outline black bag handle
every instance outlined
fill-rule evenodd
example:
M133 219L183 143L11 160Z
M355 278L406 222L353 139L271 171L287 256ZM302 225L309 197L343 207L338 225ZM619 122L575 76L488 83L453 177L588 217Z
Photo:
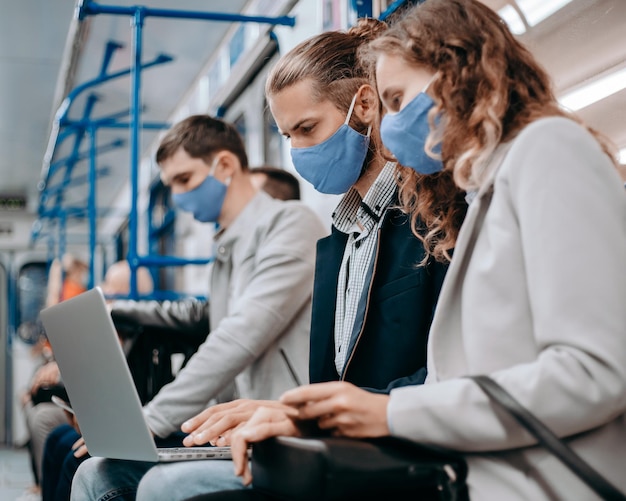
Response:
M541 421L524 407L498 383L489 377L484 375L470 376L491 399L511 415L529 432L536 438L538 442L561 461L576 475L601 497L608 501L626 501L626 495L620 491L571 449L566 443L561 440Z

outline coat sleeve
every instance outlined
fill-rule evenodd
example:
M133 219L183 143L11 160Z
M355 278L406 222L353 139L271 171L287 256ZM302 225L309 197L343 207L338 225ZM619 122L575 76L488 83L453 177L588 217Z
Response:
M207 339L172 383L164 387L144 409L150 427L158 436L164 436L176 430L187 419L199 412L242 371L262 355L264 351L282 335L294 318L310 301L314 271L315 242L325 233L321 223L314 214L303 206L286 204L284 209L276 215L268 226L256 252L256 265L243 294L236 299L228 315L212 330Z
M615 170L590 134L574 122L561 118L551 118L522 132L514 144L501 174L510 193L509 202L517 220L533 325L532 335L538 354L535 360L489 374L560 437L567 437L607 424L625 412L626 403L626 197ZM388 420L393 434L424 443L466 451L500 450L530 445L535 441L508 416L496 411L478 387L469 379L451 379L392 391L388 410ZM462 314L488 314L487 310Z
M121 300L113 303L111 313L113 321L121 335L125 332L146 331L155 331L185 340L200 342L205 339L209 331L209 313L208 302L189 298L175 301L141 301Z

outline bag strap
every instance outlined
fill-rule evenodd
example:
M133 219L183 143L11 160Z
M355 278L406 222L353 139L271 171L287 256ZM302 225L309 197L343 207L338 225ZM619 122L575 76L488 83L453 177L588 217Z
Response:
M542 422L524 407L498 383L486 375L478 375L468 377L475 381L488 396L511 415L529 432L536 438L538 442L561 461L575 474L602 498L609 501L626 501L626 496L613 485L571 449L566 443L561 440Z

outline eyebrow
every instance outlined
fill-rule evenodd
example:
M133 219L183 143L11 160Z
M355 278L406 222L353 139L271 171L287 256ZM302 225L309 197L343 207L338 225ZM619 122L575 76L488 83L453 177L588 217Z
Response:
M388 99L393 92L396 92L396 89L393 87L387 87L383 92L381 96L383 100L384 100Z
M192 174L188 171L183 171L185 172L180 172L174 175L170 181L170 182L179 181L180 181L181 178L191 175Z
M294 131L298 129L303 123L309 120L315 120L318 118L312 117L306 117L296 122L292 127L288 127L285 131L279 128L279 132L283 135L290 131Z

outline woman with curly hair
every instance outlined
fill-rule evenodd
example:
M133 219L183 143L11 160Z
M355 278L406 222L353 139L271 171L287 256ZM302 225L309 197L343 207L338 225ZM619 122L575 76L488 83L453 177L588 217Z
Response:
M468 453L468 482L471 499L595 499L594 493L543 448L509 416L495 410L488 397L466 376L488 374L621 490L626 491L622 459L626 442L626 307L626 199L608 142L558 105L546 73L494 12L476 0L429 0L413 9L389 31L370 43L364 56L374 66L379 95L387 112L381 123L382 141L401 163L427 175L439 170L450 173L472 201L457 240L454 257L442 289L428 341L428 378L425 385L396 388L388 395L371 394L346 383L329 383L298 388L284 394L281 401L294 409L289 412L263 408L232 438L238 472L251 480L240 447L269 436L299 434L298 421L317 418L318 425L339 435L357 437L395 436Z

